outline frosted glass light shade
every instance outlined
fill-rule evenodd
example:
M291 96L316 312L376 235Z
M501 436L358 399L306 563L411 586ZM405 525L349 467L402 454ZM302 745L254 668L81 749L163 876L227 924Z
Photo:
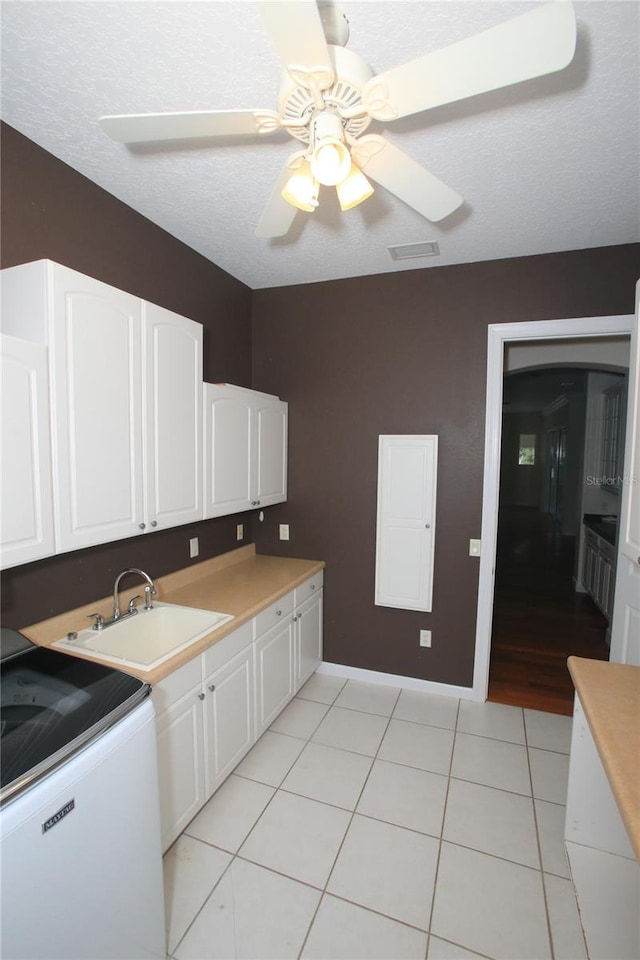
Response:
M345 212L353 208L373 194L374 188L359 168L352 162L350 172L346 179L341 183L337 184L336 188L341 209Z
M310 164L305 160L292 174L282 191L283 198L299 209L312 213L318 205L319 184L312 174Z

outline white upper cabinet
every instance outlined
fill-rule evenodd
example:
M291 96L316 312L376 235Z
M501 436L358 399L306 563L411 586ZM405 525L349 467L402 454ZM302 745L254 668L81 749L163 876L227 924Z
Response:
M144 418L145 426L146 501L145 520L152 527L167 528L203 519L202 492L202 360L203 342L201 325L153 304L143 303L143 353L145 365Z
M49 344L55 535L55 552L64 552L202 518L201 477L201 432L202 326L50 261L39 261L3 271L3 328L16 336Z
M432 608L432 595L437 473L437 435L399 435L379 437L377 529L375 597L376 605L431 612Z
M287 404L275 397L227 384L204 384L204 396L205 518L231 514L285 501L287 494Z
M0 512L0 561L3 568L25 563L51 555L54 551L53 506L50 448L49 405L47 366L48 360L46 346L4 335L0 335L1 384L0 463L0 488L2 492L2 508Z

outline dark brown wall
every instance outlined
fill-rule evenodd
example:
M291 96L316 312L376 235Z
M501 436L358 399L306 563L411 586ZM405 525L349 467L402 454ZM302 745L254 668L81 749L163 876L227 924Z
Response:
M204 379L251 386L251 290L8 126L2 124L0 141L2 182L1 265L5 267L46 257L203 323L204 329ZM223 518L64 555L4 572L2 580L2 622L8 626L21 627L110 593L115 575L127 566L140 566L156 577L189 564L188 538L197 535L200 540L200 560L235 548L235 518Z
M325 601L325 659L359 667L461 685L472 683L479 560L468 557L468 539L480 537L484 440L487 324L634 312L634 284L640 273L640 247L636 245L413 271L253 292L253 387L287 398L290 412L289 501L266 512L264 524L254 523L255 544L261 552L323 559L327 562ZM375 533L378 435L385 433L435 433L439 435L437 518L433 613L427 614L374 607ZM432 649L418 647L419 628L432 629ZM290 542L277 540L278 522L290 523Z

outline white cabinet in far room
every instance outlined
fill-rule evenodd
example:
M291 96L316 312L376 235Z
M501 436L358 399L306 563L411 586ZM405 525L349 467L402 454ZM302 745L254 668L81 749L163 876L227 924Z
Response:
M0 515L0 561L3 568L36 560L54 553L53 501L51 468L47 354L46 346L2 334L0 340L1 379L0 468L1 472L2 508Z
M287 440L288 408L285 402L276 397L228 384L204 384L204 450L205 518L231 514L286 501L287 493Z
M54 499L55 553L68 551L202 519L201 422L202 326L46 259L2 271L3 331L48 345L51 409L52 461Z

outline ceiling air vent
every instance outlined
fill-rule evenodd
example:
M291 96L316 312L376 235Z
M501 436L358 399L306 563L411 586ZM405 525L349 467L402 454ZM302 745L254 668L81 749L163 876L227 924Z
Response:
M403 260L415 258L434 256L438 256L440 252L437 241L425 241L423 242L402 244L388 247L389 252L393 260Z

